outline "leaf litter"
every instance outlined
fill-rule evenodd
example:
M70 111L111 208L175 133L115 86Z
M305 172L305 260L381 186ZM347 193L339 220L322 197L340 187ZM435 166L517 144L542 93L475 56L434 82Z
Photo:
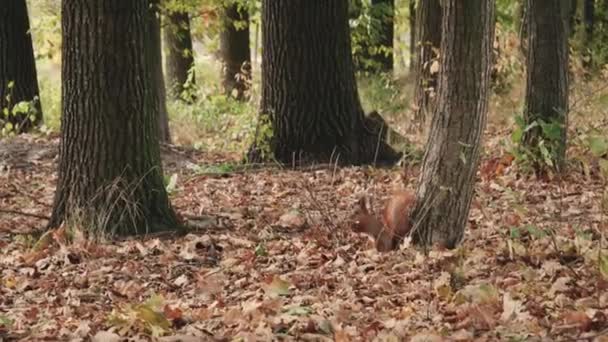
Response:
M400 170L361 168L295 170L263 168L250 172L205 173L187 165L223 164L231 158L165 147L163 156L171 183L172 203L178 212L191 220L206 216L217 218L213 223L182 236L155 236L92 243L79 236L68 236L65 226L36 238L27 233L46 224L41 218L0 212L0 339L121 341L126 335L133 340L185 341L259 341L282 340L326 341L410 341L571 340L608 341L608 252L606 248L605 210L602 201L605 186L600 180L573 174L558 181L546 182L518 174L503 156L486 156L482 163L464 243L455 250L432 250L427 257L406 242L399 251L379 255L368 238L349 232L348 217L359 195L369 194L377 212L385 198L402 184ZM42 216L49 214L55 183L55 154L51 148L29 158L5 159L0 177L0 207ZM56 146L57 137L38 139L27 135L12 140L30 156L32 149ZM413 184L417 170L407 172Z

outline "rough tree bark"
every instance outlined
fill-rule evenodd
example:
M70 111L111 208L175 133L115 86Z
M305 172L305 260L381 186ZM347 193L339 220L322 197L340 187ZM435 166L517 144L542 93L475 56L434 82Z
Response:
M594 0L584 0L583 5L583 24L584 28L583 43L583 66L587 69L591 67L593 63L592 58L592 52L593 46L592 46L594 34L595 18L595 5Z
M394 24L395 4L395 0L372 0L371 2L372 6L385 6L389 13L384 13L379 19L381 23L380 36L378 43L380 50L372 56L378 66L380 71L387 72L391 72L393 68L394 57L393 56Z
M412 235L414 243L428 246L434 242L449 248L453 248L462 240L474 191L474 182L481 146L481 137L485 127L489 92L492 49L495 23L494 0L480 1L444 0L440 64L441 68L438 83L438 97L423 161L417 197L417 203L413 213L414 225Z
M575 32L575 28L579 20L577 20L577 14L578 0L563 0L561 8L561 13L566 39L572 37ZM529 7L528 0L521 0L520 8L521 14L520 40L522 53L526 56L527 42L527 32L529 25L529 13L528 15Z
M277 160L284 163L337 161L342 164L391 163L399 159L399 155L382 140L378 142L383 136L372 122L364 117L358 94L351 52L347 0L318 1L302 0L279 1L265 0L262 4L262 80L261 115L270 119L273 136L269 143L270 149ZM252 147L248 156L250 161L260 160L260 146L266 142L257 141Z
M425 1L420 1L417 8L416 20L415 57L414 105L415 103L414 117L416 122L421 125L426 121L427 113L432 113L432 99L436 91L438 72L431 69L433 59L437 57L436 51L440 48L441 40L441 25L442 11L440 0L427 0Z
M248 91L251 80L251 57L250 42L249 17L247 9L235 2L232 2L225 5L222 20L222 30L220 34L220 52L224 64L223 77L223 86L226 94L233 94L235 91L237 100L247 100L248 96Z
M594 39L598 42L604 42L608 41L608 0L604 0L596 4L596 15L597 27L598 28L594 29L595 33L595 37ZM602 59L594 61L596 65L603 65L608 63L608 53L604 53L599 57Z
M25 132L41 123L42 119L42 111L39 99L39 92L33 48L26 2L25 0L11 0L3 2L0 8L0 129L4 123L11 123L17 133ZM14 115L10 112L14 105L22 101L33 102L33 112ZM5 110L9 112L8 116Z
M544 0L527 0L529 17L527 43L528 47L526 56L527 76L524 117L527 126L540 119L547 123L558 123L561 127L561 131L558 137L543 136L543 130L539 127L526 131L523 142L530 150L539 152L538 147L539 139L544 139L548 148L552 150L552 157L554 165L559 170L563 168L565 159L568 101L568 47L564 24L560 17L553 14L560 13L562 4L560 1ZM539 170L542 165L535 165Z
M577 23L577 14L578 0L564 0L562 4L561 12L563 17L565 28L565 33L567 37L571 37L575 31L575 27ZM525 5L528 9L527 0L523 0L527 3Z
M182 99L182 94L185 90L184 86L188 80L189 74L194 63L193 47L190 29L190 20L187 12L172 12L165 15L164 36L166 47L165 65L169 95L175 99ZM195 83L194 73L192 75L191 84Z
M132 234L176 229L180 227L164 187L158 139L157 112L152 68L153 52L149 43L148 0L63 0L62 5L62 30L63 34L62 57L62 96L63 108L58 182L49 227L57 227L63 222L79 224L93 233Z
M166 92L163 68L162 57L161 28L161 19L158 7L159 0L150 0L151 5L149 10L148 17L150 27L150 31L148 36L150 40L149 44L150 44L152 50L153 68L153 84L156 91L156 103L158 111L158 118L159 138L161 142L170 143L171 139L169 127L168 114L166 102Z
M409 12L410 42L409 50L410 54L410 60L409 67L410 73L414 72L415 68L416 52L416 21L416 0L409 0Z

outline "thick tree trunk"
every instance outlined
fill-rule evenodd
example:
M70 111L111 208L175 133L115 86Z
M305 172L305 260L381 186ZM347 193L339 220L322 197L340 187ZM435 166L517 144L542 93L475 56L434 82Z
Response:
M0 129L7 123L11 124L15 132L20 133L28 131L42 122L42 112L39 97L39 92L36 69L27 9L25 0L4 1L0 7ZM28 113L12 114L13 105L23 101L31 102L33 105Z
M561 8L561 13L566 39L572 37L576 30L577 21L577 14L578 0L563 0ZM523 54L527 56L527 46L528 42L527 31L529 28L529 7L528 0L521 0L522 2L521 6L522 18L520 33L520 40Z
M593 63L592 58L592 53L593 45L592 47L594 33L595 15L595 7L594 0L584 0L583 7L583 21L584 31L583 44L584 48L583 53L583 66L586 68L590 68Z
M62 30L63 34L62 57L62 96L63 108L58 182L56 190L53 211L48 227L57 227L63 222L80 225L94 234L133 234L175 229L180 227L164 187L158 139L157 110L153 80L153 50L149 43L148 0L63 0L62 5Z
M166 143L170 143L171 139L169 127L168 116L166 101L166 91L164 77L162 58L161 25L160 13L158 10L158 0L150 0L151 6L148 13L149 19L150 31L148 36L150 40L149 44L150 44L152 50L153 68L153 84L156 91L156 102L158 114L159 141Z
M373 55L374 60L378 66L380 71L387 72L391 72L393 69L393 63L394 61L393 54L394 26L395 0L372 0L371 2L372 6L383 6L386 11L382 11L384 15L378 18L381 22L380 37L378 43L379 51Z
M495 1L478 1L444 0L440 64L441 68L438 85L438 97L423 161L417 197L417 204L413 214L414 228L412 234L413 242L427 246L432 243L438 243L448 248L453 248L462 240L474 191L474 182L481 146L481 137L485 127L489 93L492 47L494 36L495 19L494 12Z
M342 164L383 163L396 161L400 156L383 141L378 142L378 137L383 137L364 116L358 95L351 52L347 0L318 1L302 0L281 1L265 0L262 4L262 82L261 115L269 117L273 134L269 146L276 159L284 163L337 161ZM249 160L259 160L263 141L257 141L249 152Z
M415 72L416 50L416 11L417 13L416 6L416 0L409 0L409 15L410 37L410 62L409 67L410 73Z
M575 26L577 23L576 17L578 4L578 0L564 0L562 6L561 11L563 17L565 29L564 29L566 37L570 37L574 34L575 30ZM527 3L525 7L528 7Z
M536 151L538 156L543 160L538 144L540 140L544 139L544 144L551 152L554 165L558 170L562 169L565 159L568 101L568 52L567 39L565 34L564 23L559 16L555 16L554 13L560 13L562 5L560 1L544 0L528 0L528 11L529 15L528 30L528 47L526 59L527 69L527 78L524 117L527 125L540 120L548 124L555 123L561 125L561 132L557 136L544 136L543 130L539 127L527 131L524 137L524 143L532 151ZM535 165L540 169L542 165Z
M231 94L235 93L237 99L242 100L247 100L251 81L251 61L249 19L247 9L237 3L230 3L224 8L224 12L222 17L223 27L220 36L220 51L224 65L223 76L223 86L226 93Z
M440 0L427 0L418 2L416 21L417 26L416 28L415 51L416 60L415 65L414 100L415 106L414 117L418 124L422 125L426 121L427 113L432 113L432 109L433 98L437 90L437 83L438 71L431 68L433 59L437 57L437 51L439 50L441 42L441 25L442 11Z
M168 13L165 17L166 21L164 28L164 38L166 46L165 64L169 94L175 99L182 99L185 88L189 79L189 75L191 74L190 84L194 84L195 80L192 68L194 64L193 49L190 27L190 20L187 13L183 12Z

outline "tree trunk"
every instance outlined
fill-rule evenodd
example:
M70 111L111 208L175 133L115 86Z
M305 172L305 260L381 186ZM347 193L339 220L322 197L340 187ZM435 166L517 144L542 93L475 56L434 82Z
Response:
M416 6L416 0L409 0L409 15L410 37L410 60L409 67L410 73L415 71L416 49L416 11L417 13Z
M524 118L527 126L539 120L547 124L558 124L560 130L535 128L527 131L523 140L528 149L535 152L540 161L545 159L539 147L539 141L544 140L543 146L549 150L553 164L559 171L563 167L565 159L567 117L568 105L568 52L567 39L565 34L564 23L559 16L555 16L554 13L560 13L562 5L560 1L544 0L528 0L528 11L529 15L528 28L528 46L526 59L527 69L527 76ZM535 166L539 171L543 166L539 164ZM544 134L543 130L549 134Z
M584 0L583 7L583 23L584 27L583 48L583 65L586 69L590 68L593 62L592 59L593 39L594 31L595 7L594 0Z
M597 4L596 11L597 28L594 30L596 34L594 40L599 43L608 41L608 0L603 0ZM603 65L608 63L608 51L605 50L605 46L596 43L595 48L599 48L604 51L598 55L598 60L593 62L597 65Z
M183 12L173 12L166 15L166 23L164 29L164 38L166 46L166 50L165 63L169 93L174 99L182 99L191 100L190 96L183 97L184 93L188 86L195 84L194 72L192 68L194 64L193 49L190 27L190 20L187 13Z
M441 43L441 25L442 11L440 0L428 0L424 1L420 1L417 9L416 22L417 26L416 30L415 49L416 49L415 77L414 87L415 91L414 98L415 108L414 115L415 121L422 126L426 120L428 113L432 113L432 106L433 98L437 90L437 84L438 70L432 70L433 59L437 57L437 52Z
M578 5L578 0L564 0L562 5L561 12L563 16L564 24L565 28L564 29L566 37L570 37L574 34L575 30L577 9ZM525 6L528 7L528 5Z
M570 38L575 32L577 21L577 14L578 0L563 0L561 8L561 13L566 39ZM527 56L527 45L528 41L527 32L529 25L529 13L528 15L529 7L528 0L522 0L521 8L522 14L522 20L520 34L520 40L523 54Z
M36 69L27 9L25 0L4 1L0 8L0 129L7 123L11 124L15 132L20 133L28 131L42 122L42 112L39 97L39 92ZM15 105L21 101L31 102L30 110L25 113L19 113L13 115L12 110Z
M148 233L181 228L164 187L158 139L157 110L153 80L153 50L149 43L148 0L63 0L62 5L62 89L63 109L58 182L49 227L57 227L63 222L80 226L95 234L126 234Z
M220 51L224 65L223 76L223 86L226 94L235 94L238 100L244 100L248 99L248 91L250 87L251 79L251 61L249 19L248 10L237 2L233 2L226 5L222 18L223 27L220 36Z
M151 7L148 14L149 18L150 32L148 36L150 40L149 43L152 49L153 69L153 80L154 90L156 90L156 103L158 111L158 118L159 138L161 142L167 143L171 142L166 101L166 93L162 61L161 27L160 13L158 10L158 0L150 0Z
M337 161L341 164L392 163L400 156L382 140L378 144L378 137L383 137L364 116L358 94L351 52L347 0L318 1L302 0L279 1L263 0L262 5L262 81L261 112L262 118L269 117L273 135L269 142L256 141L249 153L249 161L259 160L262 148L268 146L276 159L282 163L305 162L322 162Z
M413 213L414 228L412 237L414 242L426 246L432 243L438 243L448 248L453 248L462 240L469 213L474 187L474 182L481 146L481 139L486 121L490 80L492 48L494 37L495 17L494 13L495 1L477 1L443 0L442 36L440 61L441 67L438 83L438 96L422 166L417 198L417 204Z
M376 54L373 55L375 62L378 66L379 70L385 72L391 72L393 69L393 59L394 21L395 7L394 0L372 0L371 2L372 6L383 6L384 10L380 12L384 15L378 16L381 24L379 41L377 45L379 49Z

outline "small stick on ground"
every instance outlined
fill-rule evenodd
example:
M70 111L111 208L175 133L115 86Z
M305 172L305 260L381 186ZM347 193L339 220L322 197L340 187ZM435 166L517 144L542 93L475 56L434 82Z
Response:
M23 216L36 218L41 219L48 220L51 218L48 216L42 215L24 212L22 211L6 209L0 209L0 213L5 213L10 214Z

